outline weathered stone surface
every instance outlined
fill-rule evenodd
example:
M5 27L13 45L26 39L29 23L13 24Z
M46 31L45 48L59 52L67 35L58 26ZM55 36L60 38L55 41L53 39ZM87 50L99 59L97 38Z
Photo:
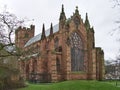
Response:
M66 20L65 12L63 16L63 12L62 10L62 15L59 22L59 28L58 32L54 33L51 30L51 35L47 36L46 38L42 38L42 40L37 41L26 47L24 47L25 43L31 38L34 37L34 28L29 28L32 29L28 31L27 29L23 28L18 28L18 29L16 33L16 45L21 48L23 49L25 54L20 58L19 65L21 73L21 75L25 77L27 79L31 79L31 73L35 73L34 77L41 78L40 80L46 81L45 77L46 79L47 77L47 81L53 82L61 81L66 80L85 79L102 80L104 77L104 54L102 49L100 48L96 48L94 44L95 41L94 36L94 29L89 26L88 28L88 15L86 25L85 24L82 20L78 10L76 14L75 12L72 17L68 20ZM83 46L84 58L83 56L84 63L83 61L84 70L82 71L72 71L71 50L70 37L72 33L77 33L81 39ZM25 34L26 36L28 33L28 37L25 38ZM52 28L53 30L55 29L53 28ZM58 40L58 41L55 40L59 39ZM63 18L64 20L61 19Z

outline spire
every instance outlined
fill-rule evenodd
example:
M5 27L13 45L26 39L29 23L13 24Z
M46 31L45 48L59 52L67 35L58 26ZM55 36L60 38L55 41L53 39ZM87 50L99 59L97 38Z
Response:
M88 30L90 28L90 24L88 18L88 14L86 13L85 25L85 26Z
M42 41L44 38L46 38L45 32L45 28L43 23L42 33L41 38Z
M64 13L64 5L62 3L62 13Z
M53 35L53 26L51 22L50 31L50 35Z
M64 10L64 5L62 3L62 11L61 11L59 20L61 21L62 20L66 20L66 18Z

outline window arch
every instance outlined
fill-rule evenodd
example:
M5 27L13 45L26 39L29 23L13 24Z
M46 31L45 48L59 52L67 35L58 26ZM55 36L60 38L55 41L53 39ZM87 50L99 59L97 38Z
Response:
M78 33L75 32L70 35L70 39L71 53L71 71L84 71L84 56L83 43L81 38L78 34Z

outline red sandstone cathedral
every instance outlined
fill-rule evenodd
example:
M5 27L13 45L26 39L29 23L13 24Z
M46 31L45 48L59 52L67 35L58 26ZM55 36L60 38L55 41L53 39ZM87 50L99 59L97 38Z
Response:
M21 76L28 80L36 80L40 82L55 82L67 80L84 80L82 79L89 80L89 79L96 80L102 80L104 77L104 54L103 50L99 47L95 47L94 28L90 26L90 25L87 14L86 13L86 18L84 22L80 15L77 6L75 11L71 17L67 19L66 18L63 5L62 6L62 10L60 14L59 21L59 23L53 26L52 23L48 30L45 30L45 27L43 23L42 33L38 34L39 35L34 36L35 29L35 25L31 25L30 28L23 27L19 27L16 31L15 40L17 48L18 47L22 50L24 54L19 58L19 67L21 74Z

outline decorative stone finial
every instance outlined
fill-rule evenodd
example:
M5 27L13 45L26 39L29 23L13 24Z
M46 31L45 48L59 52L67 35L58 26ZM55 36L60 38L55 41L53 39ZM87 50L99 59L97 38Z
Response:
M78 10L78 6L76 6L77 11Z
M79 14L78 6L76 6L75 14Z

